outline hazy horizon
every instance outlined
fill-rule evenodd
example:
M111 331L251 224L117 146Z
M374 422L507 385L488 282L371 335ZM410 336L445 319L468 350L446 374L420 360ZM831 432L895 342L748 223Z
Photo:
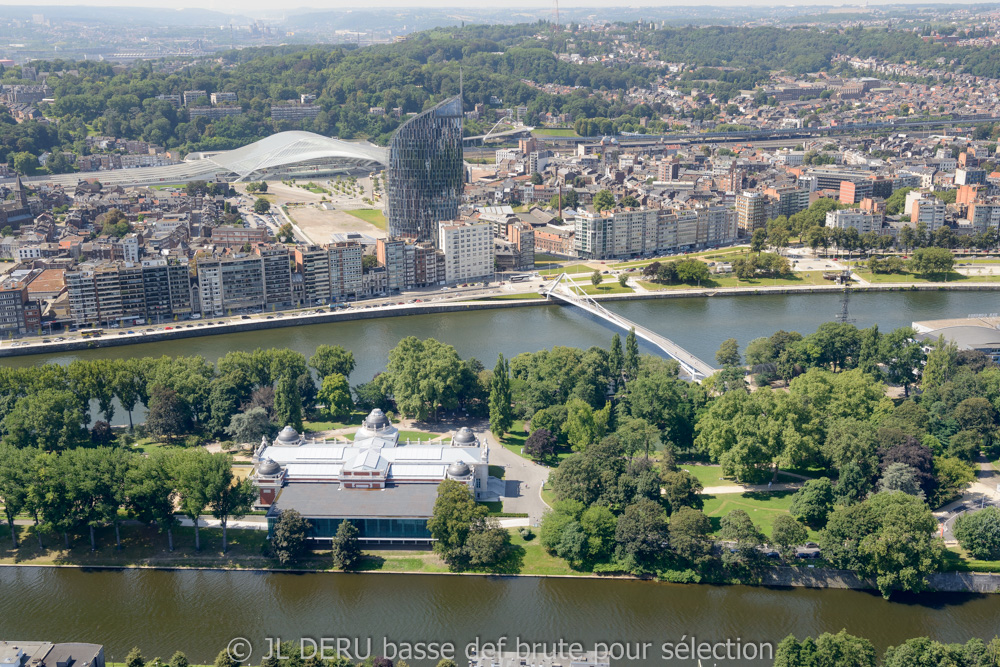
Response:
M291 11L343 11L347 13L360 9L466 9L472 12L482 11L486 7L469 7L467 0L440 0L430 3L425 0L372 0L363 6L346 8L338 4L314 4L309 2L285 5L279 8L267 0L180 0L166 8L159 2L138 2L134 0L88 0L84 2L75 2L63 0L35 0L31 2L6 2L0 0L0 6L13 7L113 7L168 10L173 9L198 9L237 14L250 12L273 14ZM830 2L826 0L803 0L793 3L778 3L768 0L712 0L705 2L675 1L630 3L602 2L591 0L560 0L560 9L587 9L604 10L614 8L640 9L646 7L659 9L669 7L739 7L743 6L787 8L797 6L823 6L849 9L875 5L951 5L984 4L969 0L947 0L940 2L906 3L897 1L847 2ZM553 6L554 2L540 3L524 0L509 0L503 5L515 8L532 10L536 13L540 13ZM498 9L498 5L488 9Z

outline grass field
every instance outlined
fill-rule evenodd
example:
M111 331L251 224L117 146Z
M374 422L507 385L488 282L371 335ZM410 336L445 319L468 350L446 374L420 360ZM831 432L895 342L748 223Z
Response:
M738 279L733 275L716 276L701 282L700 287L704 289L711 289L745 287L780 286L829 285L834 282L823 279L823 271L804 271L786 275L779 278L762 278L746 280ZM698 284L679 283L675 284L663 284L650 281L641 280L637 282L645 288L652 291L678 289L688 289L699 288Z
M947 571L1000 573L1000 561L984 561L971 558L964 550L959 547L953 547L945 550L943 554L943 559L942 570Z
M558 275L562 273L572 274L587 273L592 273L594 269L582 264L573 264L575 265L566 266L558 268L543 269L537 272L541 275Z
M682 465L680 468L689 472L701 483L702 487L731 486L736 486L735 480L724 478L722 477L721 466L689 465Z
M543 135L565 137L577 137L579 136L574 129L568 128L537 128L531 132L535 136Z
M645 260L629 261L624 261L613 265L614 269L633 268L642 268L654 262L660 262L662 263L681 259L694 258L714 261L721 260L730 260L746 254L750 251L746 248L737 248L735 249L712 250L693 253Z
M722 517L736 509L742 509L747 512L754 523L766 536L770 536L774 519L779 515L788 513L794 491L779 491L771 493L756 493L705 495L703 511L711 519L715 533L719 531ZM815 539L819 536L815 531L809 530L810 539Z
M361 411L353 411L349 417L342 421L322 421L324 420L311 421L307 420L303 422L304 432L315 432L335 430L352 426L359 426L367 414Z
M927 275L920 275L907 272L891 274L874 274L868 270L855 272L863 279L872 283L917 283L940 282L1000 282L1000 275L967 275L952 271L947 274Z
M604 281L601 285L595 286L589 282L574 281L576 285L582 289L585 294L592 295L620 294L629 293L634 293L634 288L627 286L623 287L615 280Z
M376 209L356 209L354 210L348 210L344 212L371 224L384 231L387 229L387 223L383 211Z

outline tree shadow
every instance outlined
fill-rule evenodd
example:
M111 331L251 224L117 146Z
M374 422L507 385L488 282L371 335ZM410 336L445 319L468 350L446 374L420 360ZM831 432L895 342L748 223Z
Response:
M524 566L525 549L519 545L510 545L507 550L504 558L500 561L492 566L484 568L481 571L485 573L503 575L508 575L519 574L522 570Z
M381 570L384 566L386 559L382 556L370 554L364 554L355 564L348 572L352 571L356 572L373 571Z

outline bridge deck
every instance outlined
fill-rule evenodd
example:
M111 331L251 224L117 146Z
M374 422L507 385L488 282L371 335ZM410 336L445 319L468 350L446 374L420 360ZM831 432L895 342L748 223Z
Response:
M610 311L588 297L575 294L572 290L562 287L561 283L566 274L561 274L546 291L546 296L553 297L563 302L580 308L626 331L634 329L637 337L641 338L654 345L679 363L684 371L694 379L702 379L715 373L716 369L664 336L637 324L628 319Z

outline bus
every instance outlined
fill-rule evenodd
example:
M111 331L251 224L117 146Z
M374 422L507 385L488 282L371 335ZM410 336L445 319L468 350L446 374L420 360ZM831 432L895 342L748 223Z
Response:
M82 338L87 338L98 337L103 334L103 329L99 328L94 328L90 329L83 329L79 330L79 333Z
M521 275L517 275L511 276L510 281L511 283L517 282L521 282L526 281L531 279L531 275L523 274Z

